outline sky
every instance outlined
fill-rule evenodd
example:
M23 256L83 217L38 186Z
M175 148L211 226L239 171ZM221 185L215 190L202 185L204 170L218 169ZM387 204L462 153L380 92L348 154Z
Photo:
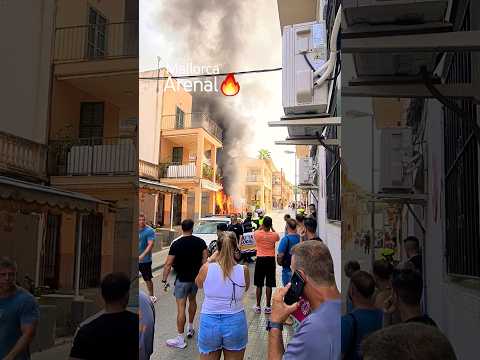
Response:
M140 72L157 68L157 56L161 57L160 66L170 69L175 67L180 68L188 64L219 66L221 72L240 71L282 67L282 41L276 0L244 0L240 1L226 0L140 0ZM269 128L267 122L279 120L283 116L281 71L271 73L240 75L235 77L240 85L240 92L234 97L221 96L222 104L236 114L235 121L242 122L243 134L238 135L237 144L230 156L245 156L256 157L259 149L266 148L271 152L273 160L278 169L282 168L288 180L294 183L294 155L284 154L284 150L295 150L293 146L279 146L274 144L274 140L284 140L288 135L286 128ZM237 136L231 132L228 136ZM184 73L175 75L189 75Z

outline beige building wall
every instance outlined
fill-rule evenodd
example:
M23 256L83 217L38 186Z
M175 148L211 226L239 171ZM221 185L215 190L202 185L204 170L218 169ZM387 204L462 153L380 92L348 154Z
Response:
M52 118L50 126L50 139L55 140L67 138L78 138L79 134L79 128L82 102L104 102L104 130L103 137L115 137L119 136L120 109L112 103L105 99L99 98L83 91L75 87L65 80L55 80L53 86L52 109ZM133 112L135 109L124 109L123 113Z
M2 67L6 71L2 71L2 80L0 86L0 94L2 114L2 131L43 144L47 143L48 115L50 79L50 60L53 48L52 41L54 30L54 22L55 0L38 0L34 1L1 1L1 12L10 15L2 17L0 28L3 34L2 41Z
M101 14L107 18L107 22L119 22L124 21L125 15L125 6L126 0L77 0L73 1L69 0L57 0L57 27L61 27L81 25L88 24L88 12L89 6L91 6L98 10Z

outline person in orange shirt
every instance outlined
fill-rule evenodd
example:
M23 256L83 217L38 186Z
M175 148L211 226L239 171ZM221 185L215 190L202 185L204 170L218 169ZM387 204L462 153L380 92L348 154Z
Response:
M276 273L275 250L275 245L279 240L279 236L272 228L272 221L271 217L265 216L263 220L263 225L261 229L256 231L254 235L257 248L257 256L254 275L254 284L256 287L256 302L255 313L260 314L261 312L261 302L263 286L266 286L266 307L263 309L265 314L271 314L271 304L272 288L276 286Z

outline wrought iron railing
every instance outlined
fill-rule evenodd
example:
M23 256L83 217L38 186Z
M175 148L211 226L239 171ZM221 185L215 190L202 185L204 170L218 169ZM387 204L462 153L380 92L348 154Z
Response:
M42 179L46 177L47 151L46 145L41 144L3 132L0 132L0 172L29 176Z
M132 137L112 137L108 138L84 138L68 140L52 141L49 147L49 172L51 176L114 175L137 175L138 167L138 159L135 144L135 139Z
M116 22L118 23L94 24L56 28L55 39L54 62L63 62L93 60L108 58L135 57L138 56L138 22Z
M190 129L197 128L202 128L215 137L220 141L224 140L223 139L223 131L221 127L213 120L210 117L207 113L189 113L183 114L182 112L182 116L176 115L164 115L162 118L162 129L165 130Z

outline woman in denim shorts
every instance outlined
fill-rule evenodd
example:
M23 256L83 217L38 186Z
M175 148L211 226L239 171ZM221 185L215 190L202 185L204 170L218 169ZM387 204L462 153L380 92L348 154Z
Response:
M203 265L196 279L197 286L204 289L205 298L201 310L198 338L198 345L201 359L220 359L222 352L226 360L243 359L245 350L248 340L248 327L243 302L244 295L248 289L250 276L247 267L236 263L235 258L235 251L237 247L237 240L234 232L228 231L222 234L217 245L218 254L215 261Z

